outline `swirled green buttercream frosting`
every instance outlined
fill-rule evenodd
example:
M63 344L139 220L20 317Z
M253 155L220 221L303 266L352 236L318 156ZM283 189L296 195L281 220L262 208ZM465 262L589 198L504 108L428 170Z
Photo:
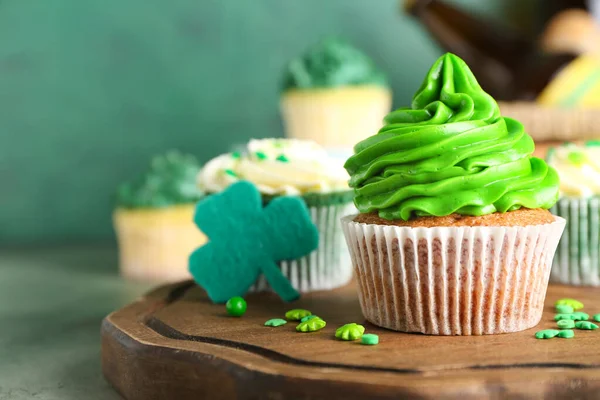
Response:
M345 41L338 38L331 37L324 39L309 49L305 53L289 62L285 71L283 82L283 90L296 88L303 89L340 87L341 86L367 85L388 86L387 80L384 74L366 54Z
M116 195L117 206L128 208L159 208L179 204L194 203L202 197L202 193L196 183L196 177L200 169L200 165L192 155L182 154L176 151L170 151L164 155L158 156L152 159L149 171L144 174L134 181L125 183L119 186Z
M520 122L502 116L494 99L482 90L469 68L460 58L452 54L446 54L435 62L414 97L410 108L401 108L388 114L385 119L385 126L375 135L357 144L354 155L347 160L345 167L351 176L350 185L355 191L355 204L362 213L377 212L381 218L407 220L416 216L443 216L455 213L475 216L515 210L522 207L549 209L558 199L558 174L541 159L533 157L534 143Z

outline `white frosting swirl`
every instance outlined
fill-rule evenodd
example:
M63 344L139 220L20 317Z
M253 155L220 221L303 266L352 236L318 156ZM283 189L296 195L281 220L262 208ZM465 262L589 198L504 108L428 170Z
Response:
M591 142L584 146L580 146L569 143L551 150L548 157L548 164L555 168L559 174L561 195L571 197L588 197L600 195L600 144Z
M349 176L341 164L330 158L325 150L315 142L293 139L263 139L250 141L245 151L223 154L209 161L198 174L198 184L204 191L213 193L222 191L237 180L246 180L255 184L261 193L268 195L300 195L308 193L328 193L349 190L348 183Z

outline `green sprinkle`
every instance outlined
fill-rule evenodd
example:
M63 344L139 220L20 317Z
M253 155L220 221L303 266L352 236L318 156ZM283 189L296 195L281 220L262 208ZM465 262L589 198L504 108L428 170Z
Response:
M560 330L557 336L560 338L563 338L568 339L573 338L575 335L573 330L569 329Z
M366 345L376 345L379 343L379 339L378 335L374 334L363 334L361 340L361 344Z
M271 319L265 322L264 324L265 326L274 327L278 327L287 324L287 321L279 318L274 318L276 319Z
M289 320L298 321L302 320L304 317L312 315L312 312L307 310L301 309L293 309L285 313L285 318Z
M585 320L589 319L589 315L585 313L581 312L573 312L575 313L567 314L558 314L554 317L555 321L564 320L571 320L578 321Z
M554 318L555 321L566 320L574 320L575 315L573 313L571 314L556 314Z
M247 304L245 300L241 297L236 296L231 298L227 301L226 306L227 313L231 316L239 317L245 314L247 308Z
M289 159L283 154L279 155L276 159L278 161L282 162L286 163L284 162L289 162Z
M556 308L556 312L562 314L572 314L574 311L573 307L572 307L568 305L557 305Z
M548 339L553 338L559 334L559 330L549 329L545 329L547 330L543 330L536 332L535 337L538 339Z
M354 323L350 323L344 325L337 329L335 333L335 337L341 340L351 341L359 339L363 336L365 330L364 326Z
M575 311L584 308L584 304L576 300L568 298L558 300L555 304L555 306L562 305L568 305L572 307Z
M260 160L265 160L267 157L265 153L260 151L256 151L258 152L255 152L255 156Z
M231 157L234 159L238 159L241 158L241 153L236 151L236 152L231 153Z
M595 314L593 317L594 320L598 322L600 322L600 314Z
M307 322L306 321L311 319L317 317L316 315L309 315L304 317L299 321L303 322Z
M589 140L591 141L587 141L585 144L586 147L596 147L600 146L600 140Z
M589 320L589 316L587 313L581 312L574 312L572 315L574 316L573 320L578 321L582 321Z
M579 151L573 151L568 154L567 158L572 164L577 165L581 165L586 161L586 157L585 154Z
M557 326L562 329L571 329L575 327L575 323L573 320L567 319L562 319L564 320L560 320L557 322Z
M233 177L237 178L238 176L233 170L229 169L225 169L224 172L226 174Z
M585 330L594 330L599 328L598 325L588 321L579 321L575 323L575 327L578 329Z
M296 331L305 333L308 332L314 332L319 330L325 327L326 326L326 322L320 318L319 317L315 317L304 322L302 322L296 327Z

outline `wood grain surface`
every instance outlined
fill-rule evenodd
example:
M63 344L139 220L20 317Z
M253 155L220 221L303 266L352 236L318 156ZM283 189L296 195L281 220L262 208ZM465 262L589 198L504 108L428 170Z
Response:
M160 287L138 301L108 316L102 324L102 362L104 375L126 399L295 399L380 399L414 398L419 399L494 399L499 398L600 399L600 331L576 331L575 339L536 340L533 335L537 330L555 327L553 305L558 298L571 297L583 301L589 314L600 313L600 289L551 286L547 295L545 315L537 327L520 333L490 336L446 337L406 334L383 330L365 322L362 316L353 284L337 290L306 295L292 305L283 303L274 295L266 293L247 295L248 311L242 318L227 317L224 306L211 304L203 291L190 282ZM325 329L314 333L296 333L294 321L277 329L263 326L267 319L282 317L290 308L307 308L327 321ZM368 333L379 334L380 345L364 346L356 342L335 341L334 332L337 327L350 322L364 323Z

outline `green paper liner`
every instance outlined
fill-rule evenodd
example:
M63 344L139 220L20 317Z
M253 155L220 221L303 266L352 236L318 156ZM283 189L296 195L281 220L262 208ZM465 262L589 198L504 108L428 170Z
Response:
M563 217L568 221L556 253L551 273L551 282L582 286L600 286L600 196L591 198L562 198L551 210L553 214Z
M282 272L290 281L293 287L300 292L306 292L332 289L346 285L352 278L353 269L348 251L346 247L343 231L340 221L341 217L356 212L354 205L350 201L343 202L339 199L345 198L335 193L330 195L322 194L303 196L308 206L311 217L319 232L319 248L306 256L295 260L283 261L279 263ZM256 284L250 288L250 292L270 290L269 284L261 274ZM321 205L315 205L315 199L319 199L316 203Z

